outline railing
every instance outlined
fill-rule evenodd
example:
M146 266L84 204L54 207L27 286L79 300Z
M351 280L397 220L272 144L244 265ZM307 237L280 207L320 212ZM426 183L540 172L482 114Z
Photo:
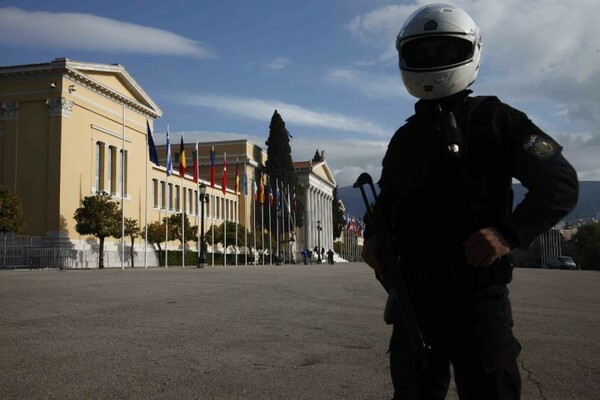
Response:
M76 260L76 251L69 246L65 246L40 237L18 236L7 234L0 234L0 269L41 269L50 268L57 269L72 268Z

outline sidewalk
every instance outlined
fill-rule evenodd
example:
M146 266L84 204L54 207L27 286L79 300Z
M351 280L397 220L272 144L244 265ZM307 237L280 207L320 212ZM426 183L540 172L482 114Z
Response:
M388 399L392 394L386 353L390 330L381 319L385 295L364 263L196 268L15 271L0 271L0 398L5 399ZM597 339L600 326L600 274L594 272L531 270L517 269L511 287L517 335L524 348L522 355L523 399L567 400L600 398L600 345ZM447 399L457 399L451 392Z

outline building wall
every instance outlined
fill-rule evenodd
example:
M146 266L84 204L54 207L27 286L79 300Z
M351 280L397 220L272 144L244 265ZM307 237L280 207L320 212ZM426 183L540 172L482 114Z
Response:
M185 211L192 225L199 225L198 184L193 181L193 151L196 143L185 143L187 170L183 177L178 173L180 145L180 134L170 134L174 171L167 179L165 146L157 146L162 166L156 166L148 161L146 120L152 125L153 118L161 115L160 111L123 70L110 65L71 63L67 60L57 59L53 63L0 68L0 185L18 195L22 201L26 219L25 235L67 239L81 247L89 246L89 237L82 237L75 230L74 212L81 204L83 198L101 191L109 192L115 201L123 203L125 217L136 219L141 226L154 221L160 221L168 214ZM267 156L265 150L246 140L234 140L199 144L200 182L210 187L210 150L214 147L216 155L215 187L207 190L210 200L206 207L205 231L210 233L211 225L219 226L224 221L238 221L252 231L254 224L260 218L252 201L254 184L264 166ZM306 184L329 194L335 184L325 170L306 170ZM312 221L311 213L326 212L326 201L304 211L308 221ZM227 188L224 195L220 187L225 153L227 162ZM236 163L239 167L240 182L239 195L233 192ZM121 191L122 150L125 151L125 192ZM324 223L324 235L330 230L326 214L319 214ZM120 240L107 239L107 249L116 248ZM243 178L248 175L248 196L244 195ZM315 235L312 222L306 236ZM179 242L171 242L168 248L180 248ZM324 236L324 248L332 247Z

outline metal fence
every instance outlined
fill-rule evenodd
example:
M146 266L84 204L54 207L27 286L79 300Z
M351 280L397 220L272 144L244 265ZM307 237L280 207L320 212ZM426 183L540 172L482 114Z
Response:
M0 268L5 269L39 269L50 268L57 269L72 268L76 260L77 252L70 246L59 243L40 237L20 236L4 234L0 234Z

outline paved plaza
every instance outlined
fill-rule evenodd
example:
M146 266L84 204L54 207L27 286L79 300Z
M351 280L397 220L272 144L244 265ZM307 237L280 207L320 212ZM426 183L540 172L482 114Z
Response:
M188 268L150 268L87 270L0 271L0 399L390 399L392 392L386 352L391 328L382 321L382 309L386 296L364 263L342 263L338 264ZM523 399L540 400L600 399L600 272L517 269L511 288L517 336L523 346L520 362L523 380ZM447 399L458 399L453 389Z

